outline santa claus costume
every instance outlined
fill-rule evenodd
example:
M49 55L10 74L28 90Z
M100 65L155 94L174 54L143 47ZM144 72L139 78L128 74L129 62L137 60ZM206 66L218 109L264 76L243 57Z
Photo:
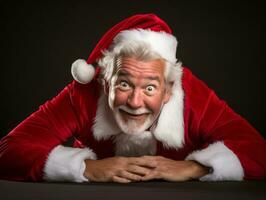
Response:
M165 22L153 14L131 16L113 27L102 37L86 61L78 60L72 64L72 73L75 80L64 88L58 95L44 104L35 112L22 122L0 141L0 178L19 181L72 181L77 182L90 181L82 175L85 168L85 159L100 159L117 155L126 156L159 155L176 160L194 160L213 169L209 173L199 179L208 181L256 179L262 179L266 177L266 144L263 138L247 121L237 114L222 100L217 97L214 91L207 87L205 83L195 77L189 69L178 64L176 57L177 42L171 30ZM129 135L122 133L116 122L99 78L102 66L97 63L103 55L103 51L120 45L122 40L144 43L149 45L151 49L170 62L175 63L179 73L176 77L169 102L165 104L154 127L138 135ZM73 147L62 146L71 135L75 139Z

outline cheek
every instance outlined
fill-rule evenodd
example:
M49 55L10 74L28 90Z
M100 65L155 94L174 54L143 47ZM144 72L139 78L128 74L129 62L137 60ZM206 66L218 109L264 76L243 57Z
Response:
M146 105L148 108L148 109L152 110L153 113L156 114L159 112L162 104L162 97L160 96L155 96L151 98L150 97L147 101L146 99Z
M128 96L126 92L122 92L118 90L116 90L115 93L114 105L115 107L117 106L124 105L127 101L127 96Z

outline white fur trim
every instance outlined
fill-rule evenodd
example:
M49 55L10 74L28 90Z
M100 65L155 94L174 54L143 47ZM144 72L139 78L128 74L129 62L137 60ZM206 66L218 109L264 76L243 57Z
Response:
M194 160L202 164L203 165L210 167L213 169L211 173L204 176L199 179L202 181L223 181L230 180L239 181L243 180L244 175L244 171L240 162L238 158L230 149L225 146L223 142L217 142L210 145L206 148L202 150L193 152L189 155L187 156L186 160Z
M154 131L154 135L158 140L162 142L165 147L170 148L176 148L174 149L182 148L184 143L184 110L183 112L184 106L184 92L182 88L182 76L183 72L181 67L177 68L179 72L177 79L174 83L172 90L172 95L170 100L164 106L160 114L157 125L156 129Z
M82 149L78 148L65 147L61 145L59 145L53 149L49 155L44 168L44 175L43 179L47 181L60 181L81 182L88 181L88 179L83 176L83 175L85 168L85 164L84 160L87 159L96 159L96 154L91 150L87 148Z
M119 48L119 45L124 45L124 43L129 42L133 43L135 42L139 42L148 44L150 46L151 50L157 53L165 59L175 64L177 60L176 57L177 42L176 38L172 35L165 32L157 32L149 30L143 29L135 29L133 30L125 30L120 32L114 39L113 43L116 48Z
M94 68L91 64L87 64L87 62L86 61L82 59L78 59L72 64L71 71L73 78L78 82L82 84L85 84L90 82L93 78L95 73L95 69Z
M108 105L108 101L106 96L102 91L102 93L98 101L98 105L96 115L94 122L93 129L93 134L96 140L104 140L109 138L113 135L117 135L117 134L121 133L121 131L117 124L115 120L112 112L109 106Z

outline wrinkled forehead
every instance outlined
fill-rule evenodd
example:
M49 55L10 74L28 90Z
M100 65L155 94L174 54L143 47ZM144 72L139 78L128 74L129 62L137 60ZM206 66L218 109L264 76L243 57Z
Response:
M158 59L147 61L143 61L136 59L138 58L130 57L119 57L116 62L116 73L121 74L119 73L124 72L123 74L127 73L132 74L130 73L142 75L148 74L146 75L155 75L162 76L163 78L165 67L165 61L162 59Z

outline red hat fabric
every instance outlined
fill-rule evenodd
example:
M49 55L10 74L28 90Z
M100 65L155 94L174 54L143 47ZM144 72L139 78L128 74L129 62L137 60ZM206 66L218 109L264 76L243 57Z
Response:
M161 19L154 14L139 14L135 15L125 19L117 24L107 31L97 44L87 60L87 63L93 63L99 58L102 56L102 52L103 50L108 48L112 42L115 36L120 32L124 30L137 29L149 29L153 31L162 31L170 34L173 32L172 31L168 25Z
M95 69L91 64L97 62L99 58L101 58L103 51L109 48L113 41L116 36L122 31L136 29L144 29L156 32L164 32L172 35L172 31L168 25L164 21L154 14L138 14L125 19L114 26L106 32L97 44L89 56L87 61L79 59L73 63L71 71L73 76L75 80L83 84L85 84L91 81L95 74ZM96 74L98 74L100 69L97 68Z

